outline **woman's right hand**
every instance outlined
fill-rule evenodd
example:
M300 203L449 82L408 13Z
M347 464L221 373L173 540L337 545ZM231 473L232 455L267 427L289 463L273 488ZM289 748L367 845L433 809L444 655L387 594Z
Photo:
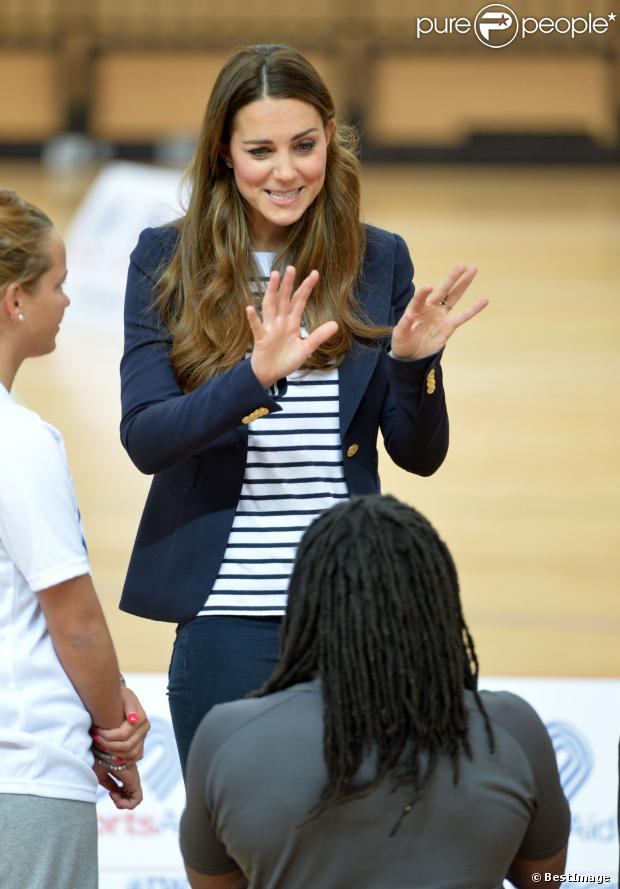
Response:
M300 325L306 303L320 275L315 269L293 293L295 267L288 266L283 277L277 272L272 272L262 303L262 321L253 306L247 306L246 313L254 338L254 346L251 357L252 370L262 385L268 389L280 379L300 368L312 353L336 332L337 324L334 320L323 323L305 338L300 336Z
M121 688L121 695L125 719L121 725L113 729L105 730L93 725L91 732L94 748L106 754L112 754L128 762L135 762L143 757L145 737L150 729L150 723L135 693L130 688Z

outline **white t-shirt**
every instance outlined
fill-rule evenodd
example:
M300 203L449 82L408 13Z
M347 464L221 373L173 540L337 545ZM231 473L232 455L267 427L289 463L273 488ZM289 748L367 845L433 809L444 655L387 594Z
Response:
M0 793L17 793L94 802L97 783L92 767L89 731L91 719L57 657L36 593L65 580L89 573L90 569L73 483L68 470L63 442L59 432L30 410L18 404L0 384Z

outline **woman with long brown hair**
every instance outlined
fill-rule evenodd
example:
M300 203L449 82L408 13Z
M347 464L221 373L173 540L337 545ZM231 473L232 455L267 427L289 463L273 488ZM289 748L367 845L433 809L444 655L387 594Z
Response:
M300 53L287 47L267 45L240 49L226 63L214 84L189 177L191 188L187 212L173 224L143 232L131 258L125 308L125 351L122 363L122 441L139 470L155 474L134 547L121 607L135 614L179 623L170 671L169 694L175 732L183 764L196 725L212 705L241 696L268 677L277 658L279 624L286 607L286 590L299 538L317 514L354 494L378 492L376 437L380 428L390 458L407 471L428 476L441 465L448 447L448 424L439 359L453 331L486 306L485 299L458 313L450 314L475 275L474 267L458 264L436 288L413 289L411 259L402 238L360 222L360 174L353 131L337 119L331 96L315 69Z

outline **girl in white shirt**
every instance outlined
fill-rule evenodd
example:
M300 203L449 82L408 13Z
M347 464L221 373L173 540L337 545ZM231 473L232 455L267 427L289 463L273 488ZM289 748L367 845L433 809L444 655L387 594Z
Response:
M8 189L0 189L0 830L0 885L5 889L94 889L97 885L97 844L95 802L97 783L107 788L117 808L132 809L143 799L135 760L141 756L148 721L132 693L122 691L115 651L93 584L75 495L60 434L35 413L16 402L9 392L23 359L51 353L68 300L62 287L66 276L65 246L46 215ZM100 739L93 749L92 726Z

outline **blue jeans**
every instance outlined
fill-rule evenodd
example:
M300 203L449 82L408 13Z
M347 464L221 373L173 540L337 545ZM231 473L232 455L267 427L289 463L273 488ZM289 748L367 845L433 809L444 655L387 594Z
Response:
M178 626L169 672L168 695L173 727L182 768L184 773L191 740L201 720L210 709L217 704L239 699L258 687L270 676L278 660L281 617L200 616Z

